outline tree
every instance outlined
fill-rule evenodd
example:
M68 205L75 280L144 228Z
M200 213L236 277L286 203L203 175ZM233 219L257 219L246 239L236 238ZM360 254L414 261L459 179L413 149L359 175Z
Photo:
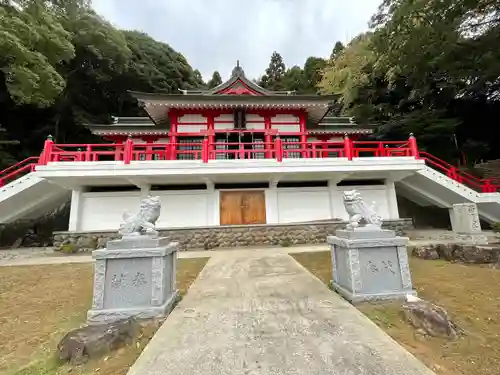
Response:
M194 79L196 82L196 87L201 88L205 88L206 85L203 79L201 72L197 69L195 69L193 73Z
M9 148L5 144L0 151L0 164L4 165L39 153L48 134L56 135L56 142L75 143L90 143L102 141L99 137L93 137L82 124L107 122L111 115L142 115L136 101L129 95L128 90L177 93L179 89L198 88L202 82L184 57L169 46L139 32L118 30L95 13L89 6L89 0L24 0L14 1L0 0L0 120L5 130L0 139L19 140L21 146Z
M279 91L280 90L284 90L285 88L283 81L284 76L286 71L286 67L283 60L282 56L278 52L274 51L271 57L269 66L266 70L264 75L261 78L260 85L266 89Z
M294 91L297 93L304 93L307 88L307 83L305 79L303 70L298 66L294 66L287 70L284 75L282 81L282 88L287 91Z
M322 75L322 70L326 67L326 62L323 58L315 57L309 57L305 62L303 71L305 84L304 93L315 94L318 92L318 85L321 79Z
M342 42L338 41L337 41L331 53L330 58L331 61L335 60L342 52L345 48L345 47Z
M52 103L65 87L65 80L57 71L57 64L69 61L74 57L75 49L71 42L71 35L41 2L30 2L26 5L22 6L18 3L11 2L11 5L1 5L0 10L0 80L6 83L6 88L11 99L18 104L31 104L41 107L47 107Z
M208 81L207 85L209 89L219 86L221 83L222 85L222 79L219 72L217 71L215 71L212 76L212 78Z
M500 98L500 51L495 47L500 36L500 3L489 0L449 0L437 1L385 0L373 20L373 26L377 28L373 42L373 46L377 56L376 68L379 74L385 74L390 88L403 87L405 93L396 109L414 117L417 110L426 116L422 123L436 117L436 129L429 128L421 137L428 137L440 132L447 142L435 142L436 152L445 152L443 145L458 145L459 153L474 152L467 159L499 157L493 145L500 141L500 137L492 130L490 125L498 115L498 102ZM482 108L481 112L467 113L472 109ZM443 118L448 124L443 128ZM485 113L492 117L485 118ZM478 121L479 116L485 120Z
M320 91L325 94L337 94L341 96L344 111L352 110L353 106L359 95L359 88L368 84L371 78L370 72L376 60L376 56L371 46L372 40L372 33L366 33L358 36L351 41L341 54L337 55L335 59L330 60L324 69L322 77L319 83Z

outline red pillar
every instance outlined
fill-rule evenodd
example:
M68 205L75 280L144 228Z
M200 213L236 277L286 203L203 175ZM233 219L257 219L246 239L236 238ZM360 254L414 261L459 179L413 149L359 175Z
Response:
M214 149L215 137L215 113L211 113L207 115L207 129L208 155L208 159L212 158L213 153Z
M283 146L282 141L279 136L275 139L275 148L276 158L278 162L282 162L283 158Z
M146 155L145 160L153 160L153 147L152 143L156 142L159 138L159 136L155 135L143 135L145 136L141 136L141 139L148 144L145 148Z
M133 142L131 138L130 137L125 141L124 148L124 154L123 158L124 164L130 164L130 163L133 159Z
M352 143L348 136L347 137L347 133L344 138L344 156L348 158L348 160L352 160L353 156Z
M175 160L177 155L177 147L176 143L177 143L178 121L179 116L178 112L174 110L170 110L169 112L170 124L170 135L169 133L170 139L170 152L169 152L171 160Z
M53 139L51 135L49 135L45 141L43 150L40 158L39 159L39 164L42 165L47 165L47 163L51 161L52 157L51 156L53 148L53 143L54 145Z
M307 135L306 126L307 116L306 112L300 112L298 116L299 120L300 134L301 132L300 139L300 147L303 151L302 152L302 156L303 158L307 157L307 153L305 150L307 147Z
M265 133L265 140L264 138L265 146L265 158L268 159L272 158L272 145L271 124L271 116L269 115L265 115L264 117Z
M419 157L419 153L417 144L416 139L413 134L414 133L410 133L409 142L408 140L409 146L409 148L410 156L414 156L417 160Z

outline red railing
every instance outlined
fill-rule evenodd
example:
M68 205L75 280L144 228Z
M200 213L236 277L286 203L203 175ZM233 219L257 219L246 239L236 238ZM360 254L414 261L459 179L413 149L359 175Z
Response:
M470 188L477 191L486 193L491 192L497 192L500 188L500 184L496 184L492 179L481 179L470 174L430 154L426 152L419 152L419 157L425 161L428 166L442 173L453 180L465 185Z
M0 188L13 180L22 176L34 170L35 167L38 162L39 158L37 157L29 157L7 168L0 172Z
M25 173L33 171L37 164L42 165L54 162L77 162L118 161L128 165L131 161L163 160L199 160L207 164L210 160L225 159L274 159L281 163L283 159L304 158L345 158L350 159L364 157L411 157L423 159L429 167L437 170L450 178L467 186L477 191L486 192L495 192L500 190L500 184L490 179L483 180L469 174L448 163L441 160L425 152L419 152L415 138L412 134L407 141L352 141L347 137L341 142L290 142L284 141L278 137L272 142L224 142L210 143L207 137L202 142L148 143L134 143L130 138L120 144L54 144L50 138L45 142L44 149L40 157L32 157L24 160L0 172L0 187Z

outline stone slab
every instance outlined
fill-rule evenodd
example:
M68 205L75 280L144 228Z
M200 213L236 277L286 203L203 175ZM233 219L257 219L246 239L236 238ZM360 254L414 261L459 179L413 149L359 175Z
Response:
M129 371L128 375L238 375L251 374L302 375L306 374L323 375L341 374L346 375L431 375L435 374L393 340L354 307L340 297L286 254L250 253L227 252L214 255L208 262L183 299L176 307Z
M409 243L409 238L405 237L392 237L370 238L355 239L341 238L337 236L327 236L327 244L334 245L347 248L355 248L359 249L366 248L378 247L389 246L405 246Z
M460 204L453 204L450 214L450 220L452 225L452 229L455 233L460 234L480 234L482 230L481 228L479 216L476 203L462 203Z
M165 317L171 312L175 305L175 304L179 297L179 291L175 290L165 303L160 306L151 306L136 308L114 308L102 310L100 309L92 309L87 312L87 324L99 324L133 317L137 319L147 319Z
M178 250L179 244L175 242L171 242L166 245L161 247L155 248L151 248L147 247L143 248L119 249L109 250L108 248L99 250L95 250L91 253L94 259L108 259L131 258L137 258L158 257L165 256L173 252Z
M462 242L470 244L487 244L488 242L488 236L480 233L478 233L462 234L458 233L454 235L454 240L457 242Z
M121 239L108 241L106 247L107 250L132 249L148 249L162 247L167 246L171 240L167 237L163 237L143 235L138 236L125 236Z
M364 301L395 299L404 298L405 294L417 295L412 288L411 276L408 262L407 247L409 239L404 237L384 237L383 235L379 238L365 238L367 234L361 233L362 239L348 239L335 236L328 236L327 240L331 247L331 259L333 280L331 282L332 287L348 300L354 303ZM357 238L358 234L352 233L351 238Z
M94 283L92 309L87 313L87 320L89 324L107 322L128 317L145 318L165 316L171 309L177 295L176 284L176 263L178 243L167 243L167 238L147 239L135 238L131 240L121 241L121 245L139 244L143 246L155 242L164 246L156 248L143 248L133 247L129 249L96 250L92 253L95 260L94 269Z
M416 296L417 294L415 290L411 290L403 292L394 292L376 293L372 293L356 294L344 288L340 285L331 280L331 287L344 298L353 304L365 302L372 302L390 300L405 300L407 295L411 295Z
M368 227L360 227L352 230L342 229L343 230L338 230L334 233L337 237L351 240L358 239L364 239L385 238L392 238L396 237L395 231L391 230L383 229L376 229Z

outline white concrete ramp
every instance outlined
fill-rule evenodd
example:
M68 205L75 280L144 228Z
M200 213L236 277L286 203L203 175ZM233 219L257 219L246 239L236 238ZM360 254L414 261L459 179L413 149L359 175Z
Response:
M484 220L490 223L496 222L500 222L500 193L483 193L475 190L462 183L455 181L444 174L426 166L414 174L396 183L397 193L402 195L418 204L422 206L433 205L443 208L451 208L453 204L462 203L477 203L479 216Z
M9 223L21 219L29 219L39 217L65 202L69 200L71 196L71 191L55 185L44 179L37 177L37 172L31 172L15 180L4 186L0 187L0 223Z
M288 255L244 252L238 255L219 254L212 257L185 297L172 313L130 370L128 375L238 375L248 374L301 375L307 374L324 375L432 375L431 371L400 346L350 304L339 297Z

